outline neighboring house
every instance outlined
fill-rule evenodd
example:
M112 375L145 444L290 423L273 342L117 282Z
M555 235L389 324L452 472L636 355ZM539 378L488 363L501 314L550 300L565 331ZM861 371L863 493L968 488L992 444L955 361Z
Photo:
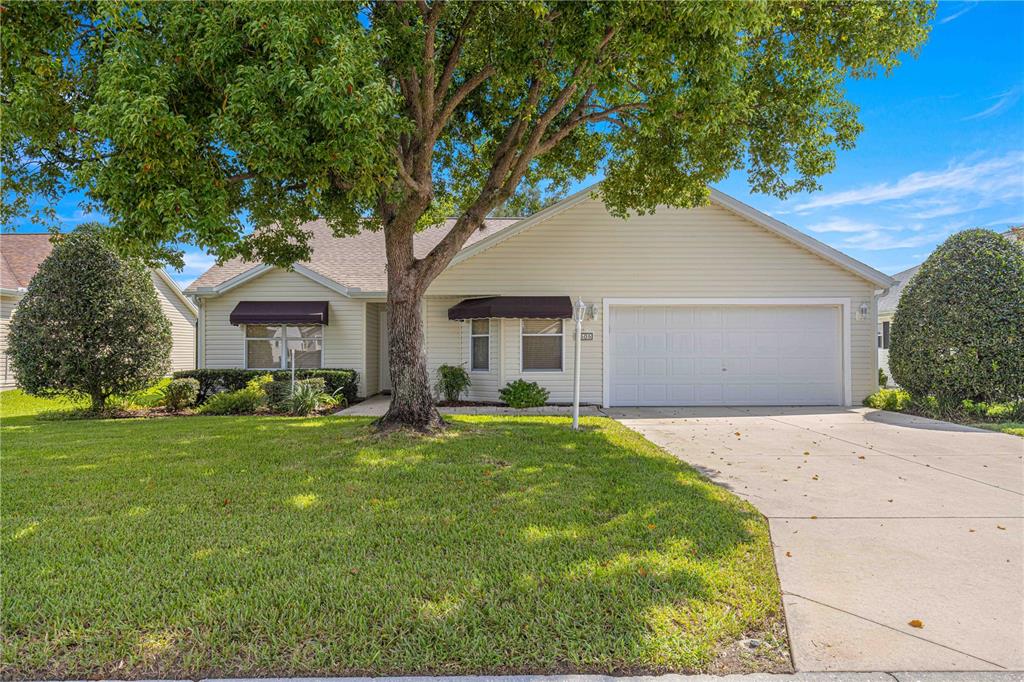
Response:
M892 275L895 283L886 294L880 297L877 304L878 312L877 338L878 356L879 367L885 372L890 386L894 385L888 363L891 327L892 320L901 296L906 286L913 276L917 273L921 266L919 265ZM1024 226L1017 226L1000 233L1005 237L1019 244L1024 248Z
M888 385L893 385L891 374L888 364L891 324L898 303L904 289L913 276L917 273L921 266L918 265L891 276L896 282L885 295L881 296L878 301L877 342L879 367L884 371L888 379Z
M685 210L663 208L654 215L617 219L586 189L524 220L489 220L428 289L423 308L427 361L431 373L441 364L464 365L471 373L470 399L495 401L502 386L519 377L546 386L554 403L571 401L574 348L571 303L580 298L589 306L581 349L581 400L604 405L853 405L876 389L875 298L893 283L887 276L719 192L712 193L710 206ZM389 390L384 235L374 231L336 240L323 222L308 223L312 236L313 258L288 270L234 260L208 270L186 290L199 303L199 367L276 369L290 366L293 349L297 367L353 368L359 372L361 397ZM422 257L451 226L447 224L418 234L415 253Z
M0 234L0 391L16 387L14 375L7 353L7 336L10 319L39 266L52 250L49 234ZM153 268L151 274L161 307L171 324L173 340L171 359L173 371L195 368L196 358L196 332L197 312L194 306L162 269Z

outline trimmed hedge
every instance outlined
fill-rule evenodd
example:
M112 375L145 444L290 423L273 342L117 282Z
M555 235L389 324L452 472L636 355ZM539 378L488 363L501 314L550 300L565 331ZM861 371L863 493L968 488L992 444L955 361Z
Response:
M931 396L946 409L955 407L963 400L992 402L1020 400L1024 395L1024 252L1013 242L990 230L972 229L951 236L928 258L903 291L892 323L889 365L895 382L916 397Z
M273 371L237 369L197 369L174 372L174 378L195 378L200 385L197 403L201 404L214 394L226 391L232 392L243 389L250 380L258 376L269 374L277 381L290 381L291 375L290 369ZM333 395L338 389L350 405L356 397L358 386L358 371L347 369L307 369L295 371L296 380L315 378L323 378L326 392Z

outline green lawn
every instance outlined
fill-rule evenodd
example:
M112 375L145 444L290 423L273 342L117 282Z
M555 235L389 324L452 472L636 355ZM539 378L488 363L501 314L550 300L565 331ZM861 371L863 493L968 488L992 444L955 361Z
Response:
M1024 422L998 422L994 423L977 423L973 425L978 427L1001 432L1013 435L1024 437Z
M32 414L54 406L13 392L0 397L3 487L0 503L3 667L5 678L173 677L289 675L612 671L641 672L786 668L784 627L767 526L754 509L610 419L584 419L585 432L574 434L564 418L459 417L450 431L435 438L374 437L361 418L203 417L108 420L42 421ZM734 641L751 636L767 639L757 658L737 656Z

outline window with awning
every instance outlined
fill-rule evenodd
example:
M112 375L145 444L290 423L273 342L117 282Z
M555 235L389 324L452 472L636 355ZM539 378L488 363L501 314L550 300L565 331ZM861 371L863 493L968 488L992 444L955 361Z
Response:
M230 313L229 320L232 325L255 324L279 324L306 325L311 324L328 325L328 301L240 301Z
M465 299L448 310L448 319L453 320L462 320L500 318L520 319L524 318L543 319L570 319L573 315L573 306L569 296L496 296L492 297Z

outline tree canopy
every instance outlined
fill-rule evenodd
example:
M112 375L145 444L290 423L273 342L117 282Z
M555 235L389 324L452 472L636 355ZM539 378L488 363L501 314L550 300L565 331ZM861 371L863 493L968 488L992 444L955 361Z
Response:
M82 189L112 218L125 245L175 259L177 243L196 244L223 258L238 254L284 266L306 255L301 222L323 216L340 234L382 223L414 202L417 224L467 212L486 194L495 206L521 185L561 186L604 170L603 197L613 212L650 211L660 204L684 206L703 201L708 184L745 165L752 189L781 196L817 187L816 179L833 169L837 150L851 147L860 130L855 106L844 99L843 79L887 72L923 42L934 7L922 2L851 3L427 2L67 2L5 2L2 53L4 221L29 213L33 195L53 203L71 189Z

